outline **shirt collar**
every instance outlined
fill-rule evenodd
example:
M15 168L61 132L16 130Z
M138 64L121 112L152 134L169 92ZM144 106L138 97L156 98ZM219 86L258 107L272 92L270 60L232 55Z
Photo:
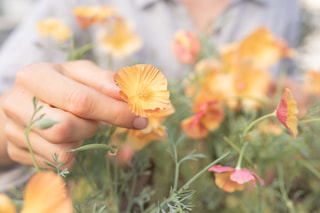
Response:
M156 3L163 1L166 1L164 0L133 0L133 1L140 9L144 9L149 7L150 6L151 6ZM261 6L263 6L267 5L268 1L269 0L231 0L235 3L238 3L251 2ZM173 1L175 0L170 0Z

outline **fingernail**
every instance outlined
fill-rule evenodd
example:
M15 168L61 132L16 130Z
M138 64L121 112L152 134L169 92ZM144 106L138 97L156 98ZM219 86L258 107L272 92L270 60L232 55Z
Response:
M148 123L148 119L144 117L135 117L134 121L133 122L133 127L136 129L143 129L147 127Z

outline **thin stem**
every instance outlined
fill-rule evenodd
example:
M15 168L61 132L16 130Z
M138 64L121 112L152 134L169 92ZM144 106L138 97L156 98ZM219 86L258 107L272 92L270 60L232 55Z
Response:
M176 191L177 189L179 176L179 172L180 162L179 164L178 159L177 148L175 144L173 144L173 150L175 165L175 170L174 183L173 190Z
M228 137L224 136L223 138L226 143L228 143L240 156L241 151ZM254 163L248 158L245 156L244 155L244 160L249 164L250 164L251 167L254 167Z
M246 147L248 144L248 142L246 142L242 147L239 157L237 164L235 169L238 170L242 169L241 168L241 165L243 157L244 151Z
M37 163L32 149L29 138L29 133L31 129L30 127L29 127L25 129L25 133L24 134L27 141L28 148L33 161L33 163L38 173L39 171L40 173L40 169Z
M306 123L319 122L320 120L320 118L316 118L314 119L310 119L299 121L301 123Z
M280 164L278 164L277 167L278 172L279 176L279 186L282 198L285 202L286 205L289 210L290 213L294 213L296 212L294 206L292 202L288 197L287 193L285 189L284 182L283 172L281 166L280 168Z
M276 116L275 113L275 112L268 114L261 117L252 122L251 124L247 126L247 128L243 131L242 136L243 137L245 137L252 127L256 124L262 120L267 119L265 118Z
M130 193L130 194L128 198L128 204L126 209L126 213L130 213L131 211L132 206L133 202L134 193L136 188L137 177L136 175L133 175L132 187ZM133 173L135 174L135 172Z
M117 164L116 157L114 154L113 158L114 166L114 196L117 210L119 208L118 193L118 177Z
M85 145L78 148L69 150L68 152L73 152L82 151L94 149L102 149L112 152L110 153L115 153L116 151L116 149L112 146L104 144L87 144L89 145Z

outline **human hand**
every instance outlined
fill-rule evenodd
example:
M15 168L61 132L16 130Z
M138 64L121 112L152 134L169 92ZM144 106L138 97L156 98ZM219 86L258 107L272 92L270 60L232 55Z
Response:
M120 99L119 92L119 88L113 83L113 73L102 69L90 62L86 61L75 61L60 64L40 63L34 64L27 67L18 72L14 86L5 96L3 107L6 117L5 128L5 132L8 154L12 160L27 165L33 165L32 159L27 147L27 142L24 136L24 129L29 122L33 113L33 108L32 99L35 95L39 100L38 106L43 105L41 112L46 114L45 117L60 122L49 129L43 130L35 128L29 134L30 141L37 161L40 167L46 167L44 161L53 163L51 155L55 153L59 154L59 162L65 161L64 168L71 168L74 162L74 153L68 153L69 150L81 146L83 139L91 137L95 134L101 121L114 125L129 128L141 129L147 126L147 119L135 116L130 110L127 104Z

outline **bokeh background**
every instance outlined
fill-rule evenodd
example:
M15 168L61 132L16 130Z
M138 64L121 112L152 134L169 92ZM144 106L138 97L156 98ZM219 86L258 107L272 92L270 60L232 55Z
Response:
M301 41L298 49L300 64L302 70L311 70L320 71L320 4L320 0L300 0L302 9L301 19L302 23L302 28ZM36 2L42 0L0 0L0 49L1 45L18 24L27 16Z

